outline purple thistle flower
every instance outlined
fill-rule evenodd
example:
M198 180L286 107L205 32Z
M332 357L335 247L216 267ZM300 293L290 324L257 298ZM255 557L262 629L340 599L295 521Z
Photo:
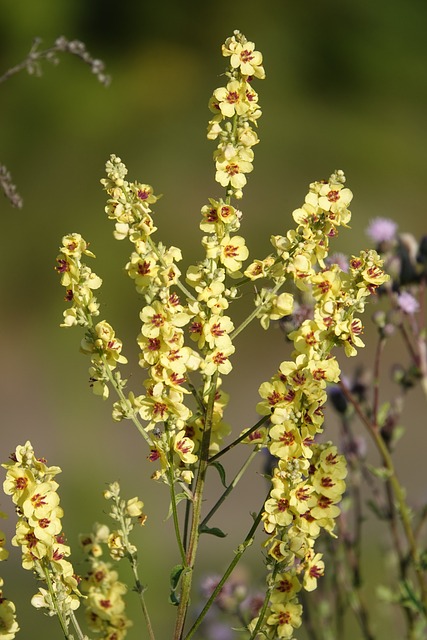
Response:
M396 234L398 226L396 222L388 218L378 217L372 219L366 230L366 233L370 239L374 242L378 244L385 242L390 242L395 239Z
M337 253L332 254L325 259L325 263L329 266L334 265L332 264L337 264L343 272L348 273L349 267L349 262L348 258L345 254L337 252Z
M399 294L397 299L397 303L399 307L403 312L407 314L412 315L419 311L420 306L419 303L413 295L407 291L403 291L403 292Z

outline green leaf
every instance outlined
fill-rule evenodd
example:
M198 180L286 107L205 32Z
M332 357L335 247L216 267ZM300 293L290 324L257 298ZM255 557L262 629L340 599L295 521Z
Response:
M367 467L370 472L375 476L383 480L387 480L391 477L392 473L387 469L383 467L376 467L370 464L366 464Z
M216 461L217 462L213 462L211 466L215 467L217 470L220 476L221 482L224 487L227 488L226 480L225 471L223 467L220 463Z
M185 567L182 565L175 565L172 570L170 576L170 584L171 590L169 596L169 603L174 606L178 606L180 602L179 594L176 593L176 589L177 589L183 572Z
M379 599L384 602L391 603L395 603L399 602L399 596L389 587L381 584L376 587L376 594Z
M380 406L377 417L377 422L380 427L383 427L385 423L389 413L390 407L390 402L385 402Z
M220 529L216 527L211 528L206 525L202 526L204 527L200 527L199 531L200 535L201 533L205 533L216 536L217 537L223 538L227 536L227 534L225 533Z
M176 494L175 495L175 499L177 506L183 499L188 499L188 495L184 492ZM173 513L172 505L170 502L169 506L168 515L167 513L166 520L167 520L171 517Z
M184 569L184 565L180 564L179 565L175 565L172 570L170 576L170 585L172 590L175 591L179 583L182 573Z
M423 604L415 592L412 585L408 580L404 580L399 585L401 590L402 596L402 604L408 608L419 612L420 613L424 612Z
M171 592L168 599L169 603L173 605L174 606L179 606L180 600L178 596L173 592Z

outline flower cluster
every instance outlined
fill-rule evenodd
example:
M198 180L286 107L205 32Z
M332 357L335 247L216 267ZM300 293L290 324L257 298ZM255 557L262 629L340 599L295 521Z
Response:
M321 554L314 553L314 543L322 528L332 534L340 510L338 506L345 489L346 464L332 443L318 444L314 438L322 432L323 406L326 401L326 385L339 381L340 367L330 352L334 346L343 345L347 356L352 356L363 343L359 336L363 331L362 323L354 314L363 312L367 297L387 280L375 250L351 257L348 274L335 263L325 266L329 238L336 236L340 225L346 226L350 219L348 207L352 197L351 191L343 187L344 179L342 172L335 172L327 183L313 183L302 207L294 211L293 216L299 226L284 237L276 236L271 239L277 256L253 263L244 274L254 280L264 269L278 285L291 276L297 288L311 295L314 308L313 318L307 318L288 336L294 345L293 359L281 363L278 373L260 387L261 400L257 406L258 413L269 417L272 425L267 435L267 448L278 461L272 473L272 489L263 514L264 528L269 537L266 545L275 569L270 576L271 597L266 621L268 638L290 638L301 623L301 609L296 596L302 586L309 591L315 588L317 578L323 575L324 567Z
M149 373L144 383L146 393L135 397L132 393L115 403L113 413L115 421L131 417L134 411L147 423L143 430L155 433L150 439L150 460L161 460L162 474L170 463L171 455L185 480L192 478L184 468L198 459L193 452L195 444L186 434L186 425L192 414L184 401L184 396L190 392L185 387L188 372L198 369L200 365L200 356L191 348L186 346L183 327L188 324L194 314L181 301L176 289L181 273L176 263L181 260L181 251L174 246L167 248L161 243L156 244L151 235L157 230L153 222L151 205L158 201L151 186L137 182L132 183L126 180L127 169L118 157L112 155L106 166L107 178L101 181L109 196L106 211L109 218L115 221L115 237L120 240L128 237L134 247L126 267L126 271L135 284L137 292L143 295L145 302L140 314L142 325L137 341L140 349L139 364ZM165 425L164 433L159 432L161 425Z
M112 563L103 561L103 545L107 544L111 534L109 528L105 525L96 524L92 533L80 536L80 542L90 564L90 568L87 574L82 580L80 587L82 591L86 596L85 605L85 615L88 626L91 632L99 634L104 640L121 640L126 636L128 628L132 625L125 612L125 603L122 596L128 591L126 585L119 580L117 571L112 569Z
M112 531L105 525L96 524L91 534L80 536L80 542L90 564L90 570L81 583L81 590L88 596L85 602L86 614L89 628L94 632L102 635L103 640L121 640L125 637L127 630L132 624L125 614L125 603L122 597L127 591L126 586L119 580L117 571L111 569L111 564L101 559L103 552L103 544L107 546L112 559L117 561L124 557L128 558L132 566L136 580L136 589L140 594L141 588L137 574L137 565L136 548L129 540L129 535L137 522L141 525L145 523L146 517L143 513L143 502L136 497L125 501L120 498L120 485L114 481L104 493L104 497L113 502L109 516L119 523L119 528Z
M16 608L14 603L10 600L4 597L2 588L4 583L3 579L0 576L0 637L4 640L13 640L20 629L16 618ZM8 550L5 547L6 540L4 532L0 530L0 561L4 561L8 558L9 554ZM0 511L0 518L6 518L6 514Z
M62 470L58 467L48 467L45 460L36 458L31 444L28 440L25 445L17 447L9 462L2 465L7 471L3 487L5 494L11 495L19 517L16 528L16 534L12 540L12 545L22 547L22 564L25 569L33 571L41 581L45 582L47 589L41 588L31 601L34 607L47 609L48 615L59 615L63 627L67 627L70 614L80 606L80 594L78 588L78 580L69 561L65 559L70 555L70 548L66 545L62 529L61 519L63 512L59 505L58 484L53 478Z
M196 462L205 424L205 406L212 387L212 377L217 376L216 392L211 419L212 423L210 447L211 451L217 451L221 440L229 431L222 418L227 396L220 391L221 380L219 376L228 374L232 369L229 357L234 351L230 335L234 328L231 319L223 313L237 292L224 284L226 273L236 276L248 254L243 237L230 235L239 228L241 214L235 208L221 200L210 200L209 205L202 208L201 230L209 233L202 238L206 259L187 268L186 285L182 283L177 262L181 260L181 252L174 246L167 248L152 237L156 229L153 221L151 205L158 201L150 185L126 180L127 169L120 159L112 155L106 166L107 178L101 181L109 196L106 211L109 218L115 221L115 238L120 239L129 238L134 247L125 269L146 301L140 313L141 330L137 340L140 349L139 364L149 373L144 385L146 393L138 396L131 394L115 403L112 416L117 420L130 416L134 408L146 423L145 432L152 432L150 460L160 460L162 475L172 462L184 482L191 481L192 473L189 467ZM189 375L199 369L205 381L201 396L196 397L200 408L194 412L185 401L192 388ZM188 325L188 337L198 348L186 346L184 329Z
M261 79L265 78L265 73L262 64L262 54L255 50L254 42L248 42L242 33L235 31L233 36L228 37L222 48L222 52L225 57L230 57L230 66L226 74L228 81L227 85L216 89L209 103L210 110L215 114L209 123L208 132L208 138L214 140L219 138L219 143L213 157L216 163L216 181L227 189L227 195L242 198L242 190L247 181L246 174L252 172L254 155L252 147L258 143L258 137L251 125L256 125L261 113L257 95L252 86L251 82L254 77Z
M121 354L122 343L115 335L114 329L105 320L94 325L93 318L99 315L99 304L92 291L101 287L102 281L82 260L83 255L95 257L80 234L74 233L63 237L60 252L57 258L56 270L61 276L61 283L66 289L65 301L73 303L71 307L64 311L64 321L61 327L68 327L79 325L87 329L85 337L82 341L81 346L82 352L91 356L90 381L94 393L105 398L110 394L107 384L111 378L111 374L118 364L127 362L126 358ZM116 375L116 381L120 385L120 376Z

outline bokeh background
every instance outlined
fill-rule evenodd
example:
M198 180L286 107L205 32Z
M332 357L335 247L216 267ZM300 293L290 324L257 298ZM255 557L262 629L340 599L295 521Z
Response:
M64 298L53 267L60 240L65 233L77 231L90 241L97 258L93 268L104 280L101 315L111 322L124 342L131 385L141 385L134 340L139 328L138 309L140 303L122 269L130 247L113 240L111 223L104 216L104 194L99 184L110 152L121 156L128 166L130 178L147 182L164 195L155 210L162 241L182 247L186 266L200 257L199 211L208 197L219 195L212 162L213 143L206 141L207 103L213 89L222 84L224 65L219 46L237 27L262 50L268 79L256 86L264 114L259 127L261 142L255 149L255 166L241 204L244 214L243 230L253 256L268 254L270 234L283 233L292 225L291 212L303 201L308 183L342 167L354 193L352 230L341 233L335 248L349 254L369 245L364 231L371 217L389 216L418 237L427 231L425 197L427 80L426 3L419 0L378 0L374 3L312 0L297 3L280 0L229 2L94 0L0 0L0 73L25 58L36 35L48 46L60 35L83 40L94 57L104 59L113 82L105 89L78 59L63 54L57 67L46 62L41 79L21 73L0 86L0 161L7 165L23 197L24 209L14 210L1 198L0 296L1 392L1 457L4 461L17 444L30 439L38 455L63 468L60 485L68 541L77 548L77 533L90 531L93 521L105 520L102 492L106 482L119 479L126 495L143 498L149 518L146 528L138 533L143 580L151 582L147 596L160 637L170 637L170 612L166 603L169 568L179 560L167 521L167 491L150 480L145 446L129 424L113 424L109 405L92 396L87 383L87 360L78 353L80 330L60 330ZM228 385L233 397L227 417L237 431L254 423L258 385L271 376L286 350L281 331L264 332L254 325L237 346L240 350ZM266 490L258 465L217 523L229 532L225 542L209 538L209 553L202 553L201 574L227 566L240 535L250 527L250 511L257 510ZM399 470L416 506L426 500L424 452L426 443L425 401L414 391L406 421L408 432L401 444ZM2 569L10 598L18 602L22 640L38 637L57 638L59 628L23 602L36 590L30 576L17 569L20 555L15 548ZM254 584L263 574L260 546L257 541L244 565ZM383 367L385 394L394 392L388 381L390 364L404 357L396 340ZM382 549L383 530L373 530L367 561L373 566ZM379 609L375 615L388 637L396 621ZM375 338L368 326L363 361L370 362ZM354 361L342 365L350 376ZM14 520L5 524L10 540ZM134 628L129 634L130 640L141 637ZM13 515L5 497L1 507ZM220 485L213 479L213 494Z

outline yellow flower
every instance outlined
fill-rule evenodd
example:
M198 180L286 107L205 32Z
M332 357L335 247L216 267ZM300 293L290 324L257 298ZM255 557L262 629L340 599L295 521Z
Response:
M2 591L0 589L0 634L1 640L13 640L20 629L16 619L16 608L13 602L3 597Z
M33 484L28 494L28 495L22 505L22 511L27 518L33 517L39 519L49 516L54 509L58 507L59 503L59 495L55 492L59 485L55 481Z
M292 522L294 516L290 506L290 499L289 492L286 486L283 484L270 492L270 497L265 503L265 511L263 515L264 526L266 533L273 533L277 527L284 527L288 525Z
M255 280L259 278L266 277L270 268L274 263L274 258L271 256L269 256L263 260L254 260L245 271L244 275L252 280Z
M222 348L216 348L206 356L205 360L200 367L207 377L212 375L217 371L225 376L231 371L232 367L229 357L235 351L235 347L231 344Z
M238 271L241 267L243 262L247 259L249 252L245 244L245 239L240 236L235 236L231 237L227 234L222 240L220 244L221 249L220 260L227 270L232 273Z
M293 457L299 457L301 454L301 438L300 433L295 423L290 420L280 424L274 424L269 433L271 440L269 447L270 452L272 455L282 459Z
M292 640L294 629L300 627L302 623L302 606L293 602L288 602L284 603L271 604L271 614L267 619L267 624L276 627L277 638L287 640Z
M316 497L317 501L314 507L312 507L311 512L312 516L317 520L330 519L335 519L339 515L340 511L339 507L336 506L335 502L341 498L333 499L323 494L320 494Z
M181 430L174 436L173 441L173 449L179 456L182 461L187 464L193 464L198 460L197 455L193 454L194 446L194 441L189 438L185 436L185 430Z
M233 37L226 41L222 49L224 57L225 56L231 55L230 64L235 69L240 69L243 76L254 76L260 79L265 79L265 71L262 65L263 59L262 54L258 51L255 50L255 44L252 42L237 42L235 38Z
M333 471L330 473L322 472L322 470L317 470L312 477L312 483L315 490L320 494L322 494L335 501L340 499L345 490L346 485L343 479L334 477Z
M42 517L33 515L28 518L28 522L31 527L33 527L34 535L48 546L51 546L55 540L55 536L59 535L62 530L62 526L60 518L63 516L63 510L59 507L55 507Z
M233 323L228 316L212 316L203 326L203 334L207 343L211 349L217 347L227 347L231 345L231 341L229 334L233 331L234 327Z
M129 516L134 517L138 517L142 515L143 511L144 503L136 497L133 498L128 500L127 499L126 508L126 512Z
M12 495L12 499L15 504L21 506L26 499L29 493L36 484L33 473L28 469L17 466L9 466L7 473L6 478L3 484L3 489L6 495Z
M324 563L321 559L323 554L315 554L311 549L305 559L305 568L303 582L304 589L307 591L311 591L317 588L317 579L324 575L324 571L325 567Z
M246 101L246 95L245 91L246 87L246 83L242 83L234 79L233 81L229 82L226 87L220 87L214 91L214 102L212 108L214 111L217 105L223 116L231 118L236 114L241 115L245 114L249 109L249 105Z
M335 213L347 208L353 197L353 195L350 189L346 188L341 184L332 184L329 182L328 184L324 184L320 187L318 203L321 208L325 211L331 211Z
M250 172L254 169L252 164L249 160L242 159L240 155L237 154L232 157L216 161L216 171L215 180L224 187L231 185L234 189L241 190L246 184L247 180L245 174Z
M301 585L295 574L291 572L276 574L274 581L274 587L271 593L270 599L272 603L286 602L293 599L297 593L301 590Z

